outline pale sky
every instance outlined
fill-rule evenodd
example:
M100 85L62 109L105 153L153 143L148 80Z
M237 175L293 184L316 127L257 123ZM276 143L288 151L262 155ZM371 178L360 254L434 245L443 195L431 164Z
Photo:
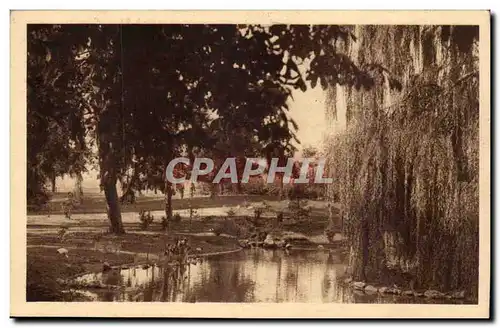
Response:
M337 99L336 104L339 121L333 122L327 120L325 103L326 99L326 93L321 87L319 82L315 88L311 88L310 82L306 80L307 90L304 92L297 90L292 91L293 100L289 100L290 115L296 122L299 128L296 134L301 144L296 145L299 151L306 146L313 146L320 149L325 138L329 135L340 132L345 124L345 93L343 87L336 86ZM309 66L310 60L306 59L303 63L297 65L302 76L305 77Z
M325 92L318 86L313 89L309 89L305 92L298 90L294 90L292 94L294 99L289 101L290 115L296 122L298 126L297 136L301 143L301 145L296 145L299 150L306 146L311 145L317 147L323 140L324 135L327 130L327 125L325 113Z
M332 133L333 128L332 123L327 123L325 112L325 103L326 93L318 86L313 89L308 85L307 91L303 92L299 90L292 91L293 100L289 100L289 114L296 122L298 126L297 136L301 143L300 145L296 145L299 151L306 146L312 146L320 148L327 133ZM91 190L99 193L99 187L97 177L97 172L93 171L84 174L83 186L84 190ZM71 190L74 186L74 180L68 177L63 178L65 179L57 178L57 186L60 191L65 190Z

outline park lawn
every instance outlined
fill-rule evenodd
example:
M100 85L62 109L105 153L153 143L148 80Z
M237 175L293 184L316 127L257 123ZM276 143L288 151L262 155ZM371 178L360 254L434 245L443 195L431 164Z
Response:
M164 252L166 244L173 244L177 238L186 238L193 250L199 248L202 254L234 250L239 248L238 243L236 239L228 236L217 236L209 234L203 235L164 234L150 231L150 233L140 233L137 231L132 231L122 235L103 234L98 232L74 232L70 234L62 240L55 234L28 234L28 250L35 248L43 255L48 254L61 260L67 260L57 254L57 248L66 248L69 250L68 254L72 254L74 250L90 250L103 254L98 258L101 263L106 261L106 256L110 256L112 259L122 254L121 252L134 253L139 253L140 257L144 257L148 253L152 258ZM79 260L81 264L89 262L85 258L85 254L78 254L84 256ZM42 253L42 249L48 250ZM36 246L46 246L44 248ZM126 257L126 261L131 259Z
M180 221L170 223L169 234L164 233L159 216L155 212L155 220L146 230L141 229L138 215L134 214L141 209L149 211L163 211L164 199L160 197L143 197L138 199L136 204L122 206L122 210L127 213L124 218L124 226L127 233L123 235L107 234L108 221L105 217L106 205L101 194L87 195L82 205L73 213L84 213L72 220L65 219L63 215L56 215L61 212L59 205L64 199L60 197L50 203L53 216L47 217L39 216L28 224L27 242L28 284L27 301L64 300L67 295L61 292L65 289L60 284L62 280L87 272L101 271L104 261L113 266L153 261L164 251L166 243L174 243L175 238L186 237L192 249L201 254L224 252L239 249L238 236L223 230L221 235L215 235L212 231L218 227L232 221L244 225L246 220L252 219L252 210L243 210L250 203L266 201L272 209L260 221L266 231L277 230L273 225L276 212L281 211L286 207L287 201L280 201L277 197L240 195L232 196L218 196L214 199L201 197L173 200L174 210L188 209L190 205L196 208L209 208L215 215L198 216L191 219L183 212ZM309 236L323 235L329 222L325 202L311 200L312 208L310 220L299 222L283 223L278 230L297 232ZM231 218L225 214L228 208L237 208L241 215ZM58 236L61 226L68 226L68 231L62 239ZM57 253L58 248L68 248L68 258Z
M193 198L187 197L183 199L177 198L172 199L173 208L176 210L189 209L191 206L197 208L211 208L225 206L229 207L240 205L246 202L273 201L279 201L279 196L261 195L219 195L214 198L199 196ZM141 196L137 197L135 204L121 204L121 211L125 213L130 212L138 212L142 210L149 211L161 211L165 209L165 198L161 195L156 196ZM107 210L104 194L94 193L92 194L86 194L83 198L82 204L73 209L72 213L76 214L89 213L105 213ZM28 215L57 214L63 214L62 203L66 200L65 195L59 194L55 194L52 200L43 209L35 210L28 208Z
M68 254L68 259L58 254L55 248L35 247L27 247L26 301L63 301L68 300L63 292L64 288L61 284L61 280L67 279L79 274L87 272L99 270L105 261L112 265L119 265L132 262L134 257L129 254L106 254L98 251L83 249L72 249Z
M164 250L165 243L173 243L178 236L159 234L145 234L129 233L121 236L105 235L94 232L76 232L61 241L55 234L28 234L27 262L27 301L57 301L66 300L67 295L63 291L62 281L87 272L97 272L101 270L105 262L112 266L117 266L150 262L155 262L158 257ZM186 236L193 250L200 249L194 253L206 254L236 250L240 248L236 239L223 236ZM67 258L57 252L57 248L65 248L69 251ZM99 241L95 239L99 236Z
M287 208L288 200L281 200L277 197L262 195L222 195L212 199L208 197L200 197L180 199L173 199L173 210L182 216L182 220L172 227L177 231L198 232L209 231L217 221L210 218L227 216L227 211L231 208L235 210L237 216L253 217L253 210L244 208L248 205L256 205L264 201L270 206L270 210L263 213L264 217L275 217L277 212L283 212L287 218L292 215ZM45 225L70 225L91 226L100 225L104 227L109 224L106 215L106 204L101 194L86 194L83 203L72 211L72 218L77 220L66 220L62 214L60 203L64 200L60 197L54 197L54 201L49 203L50 215L43 219L42 214L49 214L48 210L35 212L28 212L29 220L29 226L34 227L38 225L41 227ZM156 230L162 230L159 226L161 218L164 214L164 199L160 197L143 196L138 198L136 204L123 204L121 208L123 213L123 221L125 225L132 225L132 229L138 229L139 221L138 213L142 210L151 212L155 218ZM310 235L322 234L328 222L328 210L325 201L310 200L309 203L312 207L310 223L290 226L290 230ZM339 221L339 209L334 206L334 221ZM190 219L189 210L190 206L197 212L194 217Z

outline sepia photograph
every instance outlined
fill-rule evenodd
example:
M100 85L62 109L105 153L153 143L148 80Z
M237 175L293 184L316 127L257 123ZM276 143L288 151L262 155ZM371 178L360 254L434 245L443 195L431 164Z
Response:
M280 317L488 317L490 280L490 12L237 12L230 18L221 12L50 12L11 12L12 166L11 265L11 315L29 316Z

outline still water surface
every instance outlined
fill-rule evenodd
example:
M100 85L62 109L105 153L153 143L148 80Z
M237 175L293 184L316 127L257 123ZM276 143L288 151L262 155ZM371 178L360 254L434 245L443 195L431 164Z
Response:
M164 268L156 266L145 268L139 267L117 270L104 274L89 274L80 278L89 281L100 281L104 283L122 286L119 290L111 291L95 290L84 292L96 301L193 302L263 302L346 303L395 303L426 302L422 299L373 295L366 295L362 292L357 292L342 287L337 283L338 279L346 270L345 262L341 255L335 252L326 250L294 250L288 251L276 250L252 249L234 253L206 258L200 263L188 265L183 271L178 268Z

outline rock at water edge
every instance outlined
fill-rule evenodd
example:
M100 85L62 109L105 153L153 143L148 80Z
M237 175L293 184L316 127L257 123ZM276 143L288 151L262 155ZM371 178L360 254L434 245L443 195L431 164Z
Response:
M366 285L366 283L362 282L356 282L352 283L353 288L359 290L363 290Z
M371 285L367 285L364 290L366 292L364 293L370 294L374 294L378 292L378 288L375 287Z
M428 298L434 299L441 298L445 295L440 292L435 290L428 290L424 292L424 296Z

